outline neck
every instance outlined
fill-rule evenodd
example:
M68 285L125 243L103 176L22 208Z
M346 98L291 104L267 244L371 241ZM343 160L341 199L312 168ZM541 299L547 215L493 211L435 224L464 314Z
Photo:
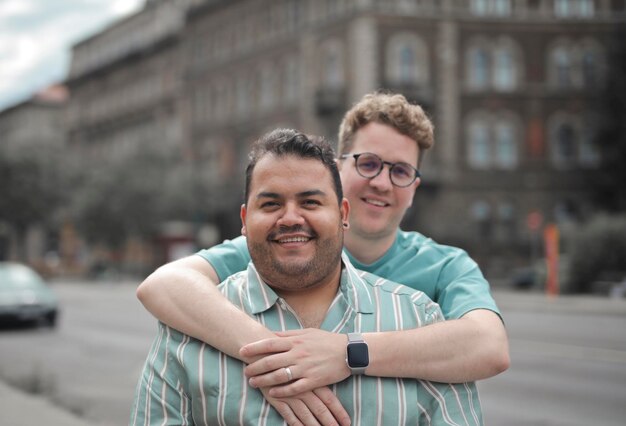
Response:
M283 298L296 313L303 326L307 328L319 328L321 325L332 302L336 296L340 284L341 270L341 263L339 263L332 273L322 281L309 288L294 290L287 290L274 288L274 290L279 296Z
M396 231L390 234L382 237L378 236L371 236L363 235L352 231L352 229L344 235L344 246L356 260L366 265L370 264L381 258L392 246L396 238Z

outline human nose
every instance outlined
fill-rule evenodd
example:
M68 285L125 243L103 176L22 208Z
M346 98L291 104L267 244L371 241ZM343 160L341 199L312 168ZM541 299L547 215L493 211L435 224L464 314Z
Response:
M288 203L285 207L282 214L278 220L276 225L283 226L292 226L297 224L301 224L305 221L300 211L300 208L294 203Z
M369 184L374 187L380 191L387 191L392 189L393 185L391 181L390 169L390 165L386 163L382 163L381 169L379 173L374 177L369 179Z

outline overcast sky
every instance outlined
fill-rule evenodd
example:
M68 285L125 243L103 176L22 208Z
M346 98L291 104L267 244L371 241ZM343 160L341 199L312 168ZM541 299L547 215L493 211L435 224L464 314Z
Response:
M136 11L144 4L144 0L0 0L0 110L28 98L36 92L50 85L64 80L69 66L71 46L77 42L93 34L118 19Z

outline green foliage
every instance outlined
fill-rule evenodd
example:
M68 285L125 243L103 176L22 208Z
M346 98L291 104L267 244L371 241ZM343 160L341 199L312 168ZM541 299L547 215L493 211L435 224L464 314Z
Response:
M102 163L84 171L82 179L73 198L73 214L81 234L91 243L101 243L111 248L119 248L130 236L145 237L152 237L156 235L161 224L170 219L190 217L191 193L185 179L175 179L175 159L165 153L143 151L139 154L111 164Z
M65 200L63 189L66 179L65 169L63 165L63 159L59 152L52 149L41 148L35 149L9 150L4 148L0 150L0 212L0 221L4 221L19 231L25 230L29 225L49 223L54 220L54 212Z
M603 280L620 280L626 276L626 215L622 214L618 216L601 215L595 218L586 225L577 229L576 233L569 236L568 240L570 267L570 289L574 292L589 292L592 282Z

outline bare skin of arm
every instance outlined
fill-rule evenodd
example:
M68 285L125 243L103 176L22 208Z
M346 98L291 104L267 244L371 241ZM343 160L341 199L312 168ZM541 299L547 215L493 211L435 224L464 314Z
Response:
M247 363L257 360L257 356L249 357L241 356L239 352L242 346L260 339L276 337L274 333L255 321L229 302L216 287L219 279L213 267L206 261L198 256L190 256L162 266L142 282L137 290L137 296L149 312L166 324L180 331L205 342L225 353ZM267 399L289 424L300 425L350 425L350 418L336 396L326 387L310 388L284 399L269 396L267 388L262 390Z
M168 325L208 343L226 353L248 363L263 355L268 355L247 367L246 372L249 377L255 377L251 383L258 387L284 385L286 377L282 368L289 366L296 380L287 386L276 387L271 391L273 396L293 395L343 380L349 375L345 360L346 336L310 329L278 337L229 303L213 284L219 279L210 264L198 256L192 256L161 267L138 287L137 295L149 311ZM509 365L508 340L501 320L495 313L485 310L476 310L468 313L460 319L443 322L411 330L363 334L370 347L370 366L367 371L369 375L393 377L412 377L441 382L460 382L478 380L493 376L507 369ZM234 327L239 333L231 332Z
M369 346L370 362L366 374L372 376L418 378L432 381L456 383L484 379L500 373L509 367L508 339L500 317L491 311L480 309L469 312L460 319L442 322L411 330L362 334ZM310 388L343 380L350 374L345 362L346 336L313 329L308 329L283 333L279 333L279 337L255 342L241 349L242 356L269 355L247 366L246 372L253 386L271 386L270 395L280 397L298 393ZM289 366L296 380L286 385L278 369Z

